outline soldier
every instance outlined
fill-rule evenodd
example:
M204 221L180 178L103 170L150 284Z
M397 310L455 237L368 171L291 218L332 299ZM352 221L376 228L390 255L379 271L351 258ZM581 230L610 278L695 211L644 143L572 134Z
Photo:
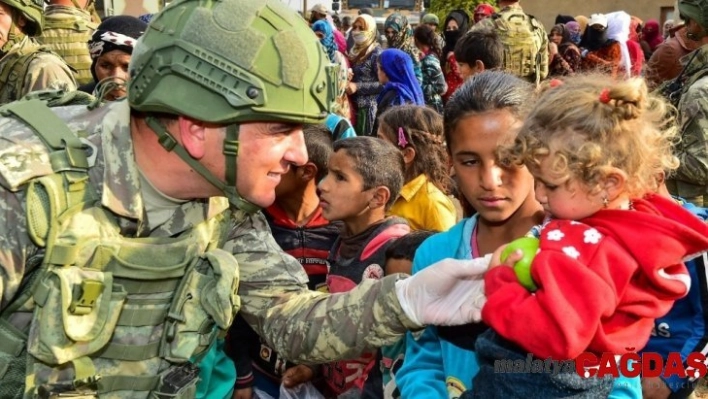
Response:
M681 17L685 22L686 35L688 39L699 43L702 47L683 57L682 62L686 65L678 77L660 89L671 99L678 100L678 121L681 139L675 146L675 152L681 164L676 172L667 179L667 185L671 194L679 196L700 207L707 205L706 196L708 189L708 47L704 46L708 43L708 0L679 0L678 7Z
M282 174L306 161L302 124L324 122L334 91L330 62L306 22L277 0L178 0L157 15L134 49L127 100L112 102L98 108L79 105L50 109L40 100L26 99L0 108L0 187L0 398L36 397L194 398L198 376L209 385L209 368L224 354L213 349L238 310L270 346L292 361L321 363L353 357L374 347L395 342L406 329L432 324L454 324L478 320L483 293L479 267L446 260L409 279L401 275L366 281L345 295L307 291L307 278L298 261L279 250L259 209L272 204ZM232 375L224 393L208 386L201 393L208 398L226 396L236 380ZM213 354L217 360L202 361ZM228 366L217 370L228 374Z
M43 0L0 0L0 52L2 56L0 60L0 104L4 104L18 99L30 92L49 88L53 89L76 90L76 85L72 71L61 58L41 46L34 38L42 33L42 16Z
M76 70L76 78L78 85L84 85L92 82L92 76L90 71L91 61L87 44L98 24L94 21L90 11L93 7L93 0L49 0L44 13L44 23L42 35L37 38L39 42L58 54L72 67Z
M537 84L548 76L549 62L548 37L542 24L534 17L525 13L521 7L518 0L499 0L500 11L489 18L483 19L475 23L471 30L490 28L494 30L501 39L505 48L504 67L511 73Z

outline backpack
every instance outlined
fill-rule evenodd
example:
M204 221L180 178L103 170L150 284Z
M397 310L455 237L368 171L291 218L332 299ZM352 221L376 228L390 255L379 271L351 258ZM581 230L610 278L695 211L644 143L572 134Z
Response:
M500 38L504 46L504 68L518 76L537 83L547 75L548 59L545 60L546 67L543 71L544 55L547 59L547 49L544 49L545 37L545 31L543 27L533 16L526 14L519 10L511 9L493 15L492 20L494 24L495 31Z

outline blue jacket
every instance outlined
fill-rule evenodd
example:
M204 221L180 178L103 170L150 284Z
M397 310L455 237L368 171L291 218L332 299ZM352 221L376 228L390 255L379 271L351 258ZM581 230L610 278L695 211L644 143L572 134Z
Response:
M687 296L677 301L666 316L656 319L652 335L647 345L642 351L658 353L666 357L671 352L680 352L684 361L690 352L699 352L708 349L708 334L705 327L708 322L708 314L704 308L704 304L708 302L708 284L706 270L706 259L705 255L685 263L691 278L691 286ZM677 391L688 386L689 381L678 376L663 379L672 391ZM708 209L699 207L684 201L683 207L690 211L703 220L708 219Z
M405 360L403 365L396 375L396 382L403 398L457 398L466 390L471 389L471 383L479 368L475 353L469 348L473 348L473 336L466 340L459 338L459 332L451 331L456 329L432 326L425 329L422 334L408 333ZM415 273L444 258L471 259L471 241L472 233L477 222L477 216L463 220L446 232L436 234L425 241L416 252L411 273ZM616 378L610 399L642 399L640 378Z

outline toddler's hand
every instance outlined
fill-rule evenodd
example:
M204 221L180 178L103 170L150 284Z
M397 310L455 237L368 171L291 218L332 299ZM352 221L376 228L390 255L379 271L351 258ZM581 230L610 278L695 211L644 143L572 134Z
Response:
M500 266L504 266L513 267L516 262L522 259L524 255L522 251L518 249L513 252L506 258L504 262L501 261L501 255L504 250L508 245L508 244L499 247L493 254L489 265L489 269Z

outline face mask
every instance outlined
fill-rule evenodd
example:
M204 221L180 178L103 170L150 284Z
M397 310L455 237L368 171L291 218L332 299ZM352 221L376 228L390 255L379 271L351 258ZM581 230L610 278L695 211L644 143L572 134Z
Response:
M581 40L581 36L580 32L570 32L570 41L577 45L579 44Z
M456 43L459 38L461 34L461 31L457 30L448 30L444 32L445 40L448 43Z
M352 32L353 39L356 44L361 44L365 42L366 40L366 36L365 32L354 32L353 34Z

